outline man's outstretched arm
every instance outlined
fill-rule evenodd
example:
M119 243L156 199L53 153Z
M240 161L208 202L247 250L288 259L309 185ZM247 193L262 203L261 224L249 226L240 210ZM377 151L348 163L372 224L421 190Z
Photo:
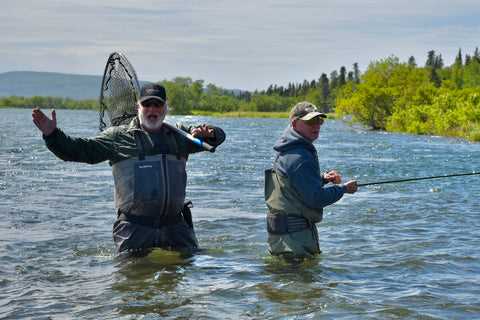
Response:
M108 160L112 160L115 154L114 150L115 146L109 134L103 134L92 139L84 138L74 138L67 135L57 127L56 112L53 110L50 118L38 108L32 109L32 119L37 128L42 132L47 148L59 158L65 161L72 161L93 164Z

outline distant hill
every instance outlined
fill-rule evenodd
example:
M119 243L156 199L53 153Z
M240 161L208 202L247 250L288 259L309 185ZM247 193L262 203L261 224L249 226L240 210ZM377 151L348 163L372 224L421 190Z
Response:
M88 99L98 99L100 94L100 89L102 76L70 74L47 72L23 71L11 71L13 72L0 73L0 97L11 96L21 96L25 97L40 96L65 97L79 100ZM234 89L224 89L227 91L231 91L237 96L246 90ZM145 81L140 81L140 85L144 85Z
M98 99L100 91L102 76L83 75L43 72L19 71L12 72L0 73L0 97L5 96L23 96L27 97L38 96L43 96L66 97L74 99Z

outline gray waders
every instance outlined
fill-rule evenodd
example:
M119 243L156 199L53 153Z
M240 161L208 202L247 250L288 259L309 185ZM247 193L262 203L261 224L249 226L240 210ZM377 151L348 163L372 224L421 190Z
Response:
M191 202L185 202L186 178L186 158L179 155L174 136L170 142L174 144L173 149L177 151L177 155L164 153L145 157L144 139L149 137L142 131L137 129L134 133L139 154L139 159L128 159L114 164L112 168L115 184L115 201L118 217L113 227L113 238L119 252L127 251L142 252L149 248L158 247L164 249L192 253L198 249L198 243L194 231L190 208L192 207Z
M265 171L265 200L269 211L267 215L267 220L268 242L269 250L272 255L282 255L290 257L309 257L320 253L316 223L322 220L323 210L313 209L304 205L295 189L291 186L287 177L271 169Z

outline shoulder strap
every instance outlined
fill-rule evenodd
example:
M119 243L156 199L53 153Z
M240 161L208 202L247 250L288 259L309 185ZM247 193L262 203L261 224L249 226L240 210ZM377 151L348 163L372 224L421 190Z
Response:
M138 156L141 161L145 160L145 149L143 141L141 135L141 131L139 130L135 130L134 133L135 140L137 148L139 154Z
M172 153L176 155L178 159L183 158L181 157L187 158L188 154L185 152L181 152L181 150L180 146L182 142L184 143L185 141L181 141L185 139L184 137L176 133L175 131L171 130L170 129L170 133L172 136Z

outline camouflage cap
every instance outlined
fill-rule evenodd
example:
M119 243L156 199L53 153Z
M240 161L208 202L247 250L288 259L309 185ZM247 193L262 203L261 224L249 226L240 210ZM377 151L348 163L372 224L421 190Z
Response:
M327 115L318 111L317 107L313 104L309 102L305 101L296 104L292 109L289 117L291 122L292 121L296 119L305 120L309 120L319 116L323 118L327 118Z

